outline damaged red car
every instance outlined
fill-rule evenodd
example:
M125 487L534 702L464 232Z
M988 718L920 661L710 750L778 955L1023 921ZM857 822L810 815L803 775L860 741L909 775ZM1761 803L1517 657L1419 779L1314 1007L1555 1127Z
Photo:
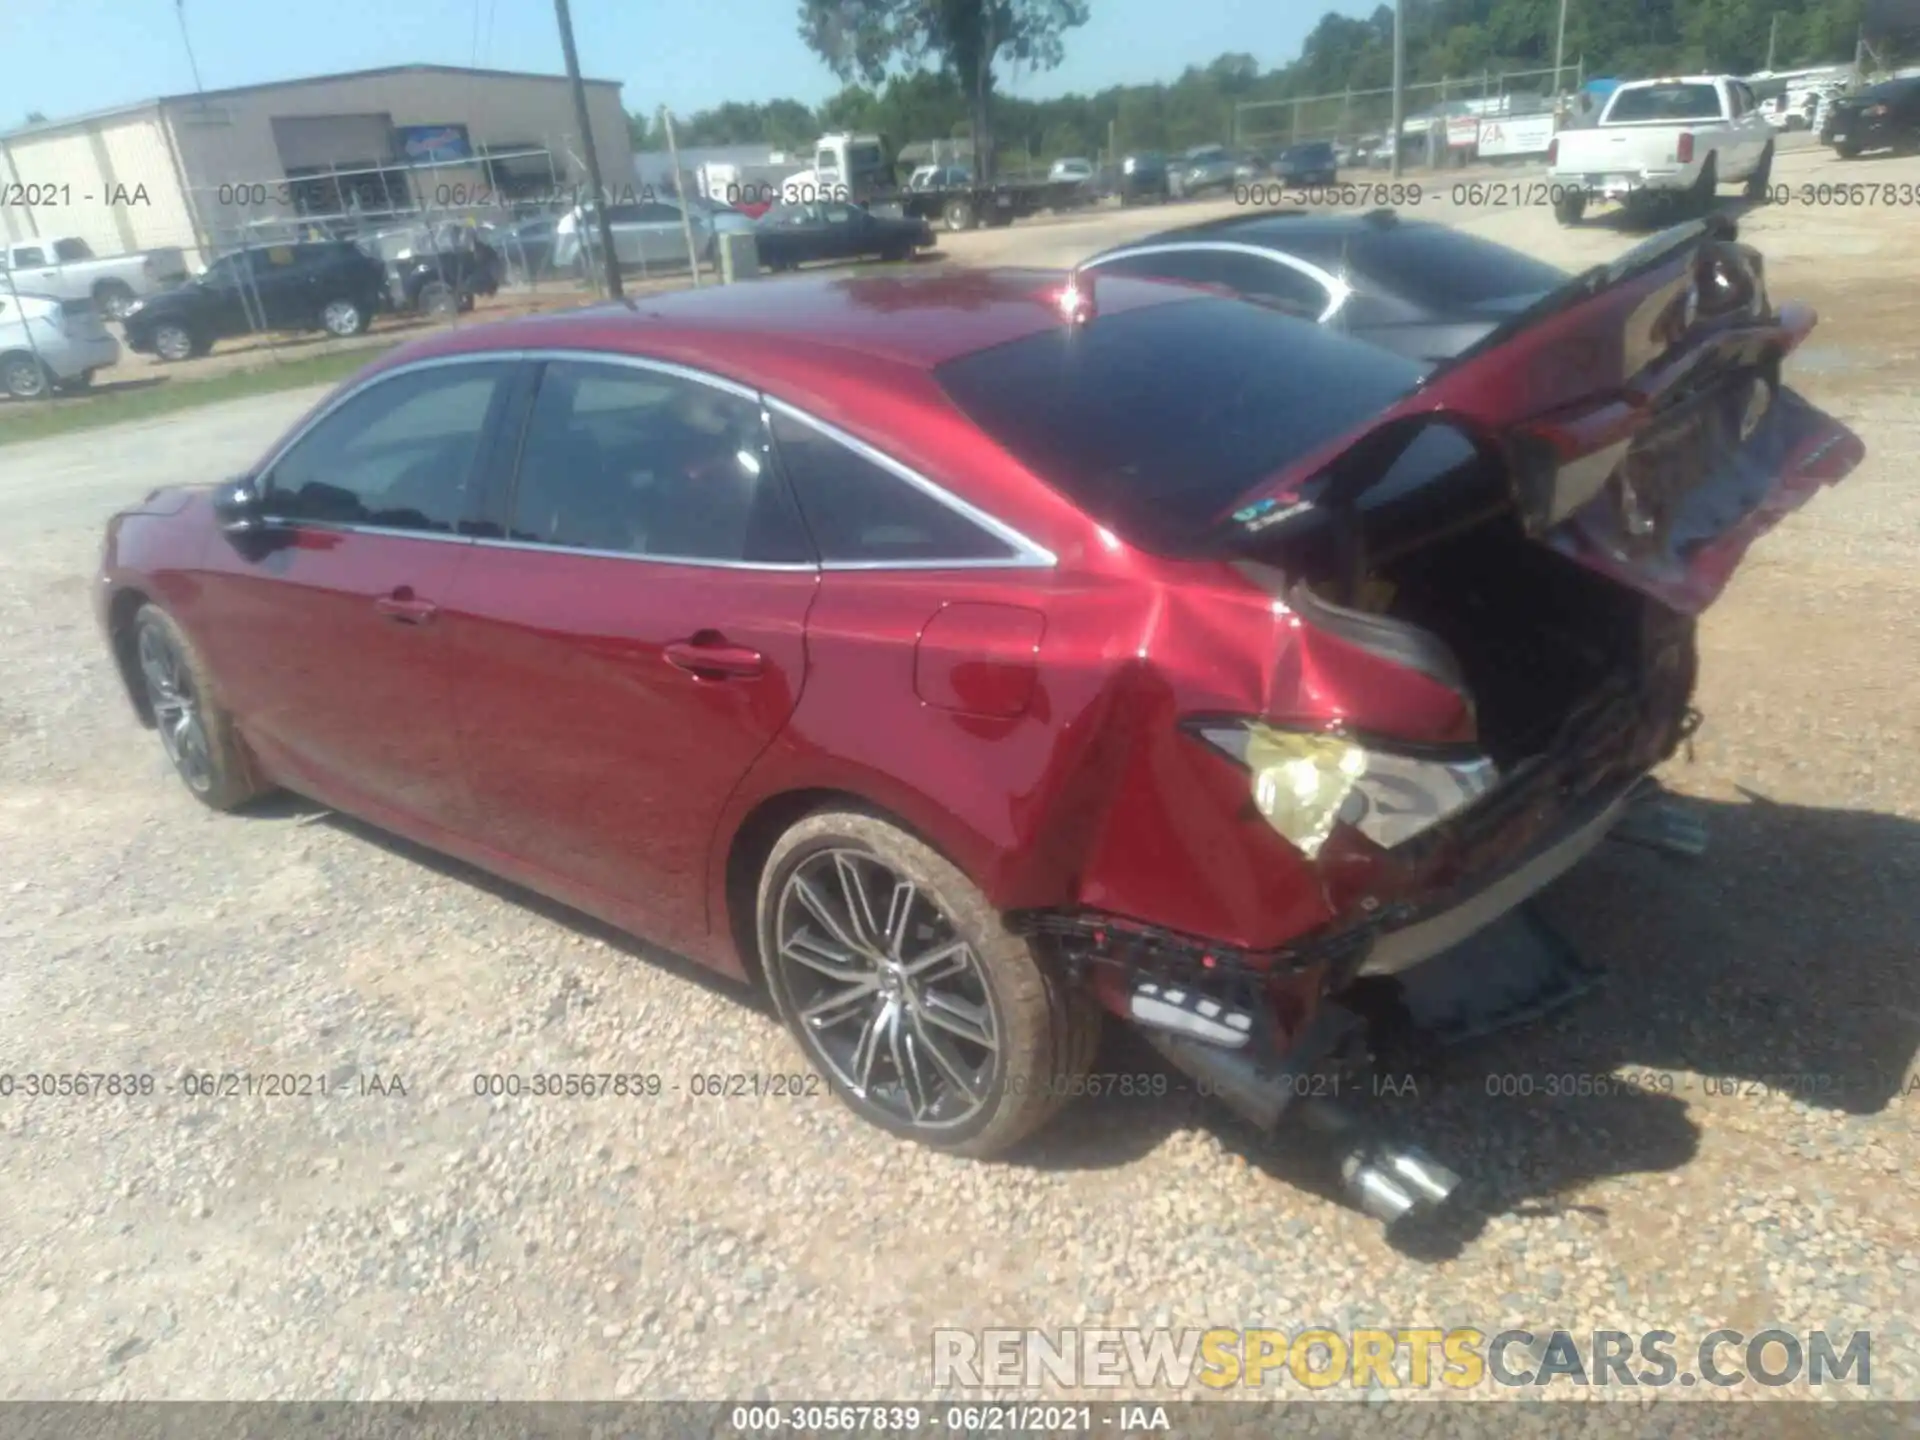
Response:
M802 1050L854 1112L901 1135L973 1156L1006 1151L1084 1090L1103 1020L1137 1025L1181 1071L1268 1127L1353 1034L1354 996L1429 975L1632 818L1646 778L1694 724L1695 624L1756 536L1861 461L1859 440L1780 383L1813 315L1769 300L1760 257L1724 229L1690 223L1519 307L1467 350L1430 369L1276 311L1176 283L1016 270L725 286L452 332L399 350L340 387L243 477L152 495L109 523L97 608L133 704L195 796L225 810L282 787L482 867L737 977L763 978ZM1354 1198L1389 1220L1445 1198L1454 1177L1411 1150L1374 1146L1344 1166ZM1514 1013L1552 1000L1550 975L1500 1002Z

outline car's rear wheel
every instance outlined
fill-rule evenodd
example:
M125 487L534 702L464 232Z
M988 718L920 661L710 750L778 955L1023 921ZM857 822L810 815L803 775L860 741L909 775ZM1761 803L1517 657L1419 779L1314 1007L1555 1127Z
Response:
M93 297L96 306L107 319L121 322L136 299L131 288L122 281L102 281L94 288Z
M1775 148L1771 140L1767 145L1759 162L1746 183L1745 197L1750 203L1765 204L1770 196L1771 175L1775 153Z
M155 352L161 360L168 362L184 361L199 353L201 346L196 336L184 326L176 324L166 324L158 327L154 333Z
M51 378L45 365L33 354L26 352L15 352L0 358L0 385L11 398L22 400L43 398L51 388Z
M1563 226L1571 226L1579 224L1584 216L1586 205L1586 196L1576 190L1567 190L1553 200L1553 209L1556 220Z
M759 945L769 986L782 1017L817 1070L851 1109L880 1128L946 1151L980 1158L1002 1153L1042 1126L1074 1092L1095 1059L1102 1011L1007 927L991 904L959 870L924 843L874 816L834 810L805 818L780 838L762 871L757 908Z
M946 228L952 232L968 231L974 228L976 221L974 207L968 199L956 198L949 201L944 208L943 217Z
M219 703L218 694L201 659L177 624L158 607L148 603L136 614L132 632L132 652L145 697L167 757L190 792L213 809L230 810L262 794L268 788L259 781L229 716Z
M322 308L320 317L323 329L329 334L342 338L358 335L365 332L370 323L370 318L365 308L352 298L340 297L327 302Z

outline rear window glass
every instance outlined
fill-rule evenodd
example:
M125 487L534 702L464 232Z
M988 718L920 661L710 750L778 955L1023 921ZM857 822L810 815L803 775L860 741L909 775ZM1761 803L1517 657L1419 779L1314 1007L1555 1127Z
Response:
M1607 119L1609 123L1648 121L1677 121L1711 119L1721 117L1722 107L1717 88L1710 84L1672 83L1624 89L1617 93Z
M1046 332L950 361L934 372L949 396L988 434L1093 518L1144 549L1175 554L1202 539L1220 513L1249 488L1388 407L1418 384L1423 369L1409 361L1271 310L1230 300L1206 298L1160 304Z
M1348 242L1348 255L1364 274L1380 277L1398 294L1422 308L1443 314L1552 291L1570 278L1569 273L1512 248L1444 226L1383 227L1358 233Z

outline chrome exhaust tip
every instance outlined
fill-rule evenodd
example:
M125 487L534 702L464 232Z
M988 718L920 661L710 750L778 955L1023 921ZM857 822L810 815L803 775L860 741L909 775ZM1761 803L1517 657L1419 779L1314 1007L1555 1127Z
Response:
M1462 1177L1416 1147L1388 1142L1374 1135L1356 1112L1320 1097L1296 1097L1296 1089L1243 1051L1226 1050L1171 1034L1146 1031L1148 1040L1170 1063L1205 1086L1208 1092L1262 1131L1273 1131L1284 1113L1292 1113L1300 1124L1340 1144L1338 1170L1342 1192L1357 1209L1389 1227L1418 1211L1439 1209L1460 1189Z

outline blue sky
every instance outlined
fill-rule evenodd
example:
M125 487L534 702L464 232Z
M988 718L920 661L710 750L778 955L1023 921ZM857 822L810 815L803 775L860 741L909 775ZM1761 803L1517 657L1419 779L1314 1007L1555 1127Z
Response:
M184 0L186 21L203 84L209 89L410 62L562 72L552 0L320 0L316 3L263 4L261 0ZM590 77L621 80L629 111L667 104L682 115L728 100L761 100L784 96L815 104L839 87L833 76L797 38L797 0L571 0L583 71ZM5 0L0 5L0 53L9 56L0 131L18 125L31 110L54 118L194 88L174 0ZM1174 78L1184 66L1243 50L1269 66L1294 58L1310 28L1327 8L1358 15L1374 8L1368 0L1091 0L1093 19L1069 37L1067 62L1053 73L1004 76L1009 93L1037 98L1113 84Z

